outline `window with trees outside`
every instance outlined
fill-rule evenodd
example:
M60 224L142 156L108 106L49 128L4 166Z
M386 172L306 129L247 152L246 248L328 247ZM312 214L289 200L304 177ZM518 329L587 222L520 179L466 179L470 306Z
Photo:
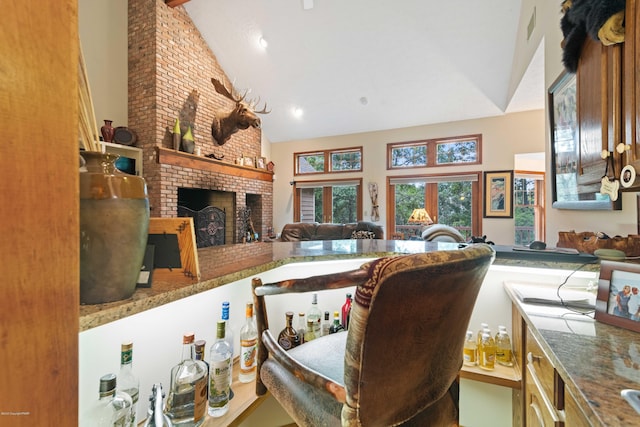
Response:
M434 223L445 224L458 229L467 241L473 236L481 236L481 200L479 186L481 171L459 174L388 177L388 184L387 188L388 202L387 210L388 214L387 225L389 235L401 233L404 239L421 239L421 234L425 226L420 224L409 224L408 219L415 208L425 207Z
M352 179L350 180L315 181L294 182L294 222L341 223L352 223L362 219L362 179Z
M294 153L295 175L303 175L325 173L362 171L362 147L349 148L334 150L325 150L309 152Z
M520 172L516 171L514 175L514 195L515 245L522 245L526 246L535 240L544 240L545 232L544 191L545 184L544 177L544 173L526 172Z
M446 138L430 139L417 141L394 143L387 144L387 169L399 169L423 167L481 164L481 144L482 136L478 134Z

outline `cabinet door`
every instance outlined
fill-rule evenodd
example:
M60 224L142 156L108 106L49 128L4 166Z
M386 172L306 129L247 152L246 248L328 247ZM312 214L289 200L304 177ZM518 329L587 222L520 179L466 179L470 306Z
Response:
M623 54L624 58L624 75L623 79L624 91L624 140L626 144L631 145L631 150L634 155L629 161L640 159L640 144L638 140L640 136L640 120L638 120L638 103L640 99L640 54L639 50L640 46L640 32L638 28L638 23L640 19L640 9L636 7L637 0L626 0L625 25L625 38Z
M617 143L621 141L622 129L621 95L622 87L622 45L605 46L600 42L587 37L583 46L578 67L576 87L577 91L577 111L580 143L579 150L578 181L580 193L588 193L599 192L602 177L605 172L606 163L601 156L602 150L614 151ZM618 163L616 175L619 176L620 169ZM613 176L613 170L608 175Z
M570 392L566 391L565 394L565 421L567 426L576 427L588 427L592 425L587 419L580 409L576 401L573 396Z

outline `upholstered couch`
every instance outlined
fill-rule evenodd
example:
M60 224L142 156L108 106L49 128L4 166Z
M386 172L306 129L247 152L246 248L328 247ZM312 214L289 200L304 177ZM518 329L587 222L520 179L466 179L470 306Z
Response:
M356 223L339 224L331 223L290 223L285 225L282 230L280 238L283 241L301 241L324 240L335 240L357 238L363 238L384 239L384 233L382 227L370 222L361 221Z

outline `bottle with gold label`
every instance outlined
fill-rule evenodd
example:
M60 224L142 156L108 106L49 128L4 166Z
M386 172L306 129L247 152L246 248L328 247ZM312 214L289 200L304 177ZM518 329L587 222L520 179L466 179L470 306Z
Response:
M481 346L479 350L479 367L486 370L494 370L495 366L496 350L495 342L489 333L483 333L482 337Z
M297 346L300 344L300 338L297 333L297 331L292 327L294 313L290 311L285 313L286 319L286 324L284 329L279 333L278 340L279 345L285 350L288 350Z
M253 314L253 303L246 303L246 321L240 332L240 364L239 381L245 383L251 382L256 379L257 359L257 345L258 335L257 328Z
M316 338L315 331L315 324L316 322L312 319L307 319L307 326L305 332L305 342L308 342Z
M464 365L471 366L476 366L477 362L478 354L477 343L473 336L473 331L467 331L463 351L463 361Z
M501 327L505 329L500 329L497 335L495 340L496 346L496 362L501 365L506 366L513 366L511 341L505 327Z

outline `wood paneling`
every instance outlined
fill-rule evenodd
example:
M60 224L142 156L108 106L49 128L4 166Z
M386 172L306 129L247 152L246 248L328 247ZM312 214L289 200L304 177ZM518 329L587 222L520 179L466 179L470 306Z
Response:
M0 28L0 124L3 134L0 150L0 180L2 235L0 239L0 252L4 258L2 280L2 307L0 311L0 364L2 368L0 425L23 426L78 426L78 331L79 283L78 110L77 106L78 40L77 1L63 0L54 2L12 2L3 8L3 22Z

